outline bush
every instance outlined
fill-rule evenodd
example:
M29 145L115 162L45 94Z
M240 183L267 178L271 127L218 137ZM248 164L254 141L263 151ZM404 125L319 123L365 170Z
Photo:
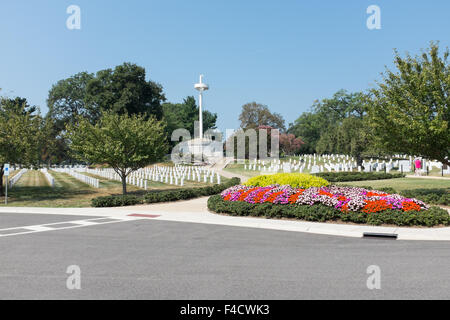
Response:
M405 175L400 173L385 173L363 172L322 172L314 174L319 177L323 178L330 182L341 182L354 181L375 180L387 179L400 178L405 177Z
M240 178L232 178L226 182L218 185L193 188L188 188L149 192L143 196L129 195L117 195L94 198L91 203L92 207L111 207L126 206L147 203L153 203L173 201L192 199L193 198L217 194L230 187L240 183Z
M415 189L402 191L400 194L403 196L410 198L416 198L429 204L442 205L450 205L450 188L436 188L434 189Z
M307 174L299 173L278 173L280 174L266 175L262 175L254 177L248 180L244 185L251 186L263 187L276 184L283 185L290 185L291 187L298 188L320 187L329 185L329 182L322 178Z
M142 197L140 197L133 195L120 195L118 196L107 196L99 197L92 199L92 207L112 207L127 206L140 204L144 203Z
M292 218L309 221L317 221L321 222L338 220L346 222L351 222L360 224L379 225L387 224L401 226L425 226L429 227L441 225L447 226L450 225L450 216L447 211L437 207L432 207L425 211L410 211L406 213L396 210L388 210L376 213L367 214L362 212L342 212L334 208L320 204L311 205L295 205L291 204L281 205L269 203L258 204L254 204L238 201L224 201L220 195L213 195L208 200L208 209L218 213L224 213L236 216L256 216L270 218Z

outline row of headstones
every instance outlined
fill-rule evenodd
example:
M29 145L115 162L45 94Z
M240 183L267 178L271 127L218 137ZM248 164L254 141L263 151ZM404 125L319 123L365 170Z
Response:
M147 168L136 171L136 172L132 174L140 178L145 177L149 180L154 181L165 183L178 185L178 181L182 187L185 180L190 181L194 181L215 184L213 183L221 184L221 178L219 174L214 172L215 171L203 168L195 168L187 166L178 166L172 167L158 166L154 166L151 168Z
M291 159L285 162L281 162L281 160L273 160L267 168L264 164L264 161L260 160L254 160L249 163L251 164L244 164L244 169L265 172L277 172L280 170L287 172L295 171L302 172L306 168L312 173L324 172L325 170L339 172L343 172L352 171L357 168L358 171L371 172L373 171L378 172L385 169L388 173L395 167L404 172L411 172L413 167L412 162L415 157L409 156L410 160L396 160L382 161L370 159L369 161L363 161L362 167L357 165L353 158L347 155L323 155L321 159L325 161L325 165L318 166L315 159L320 160L322 156L310 155L305 155L300 157L306 160L302 165L300 160ZM434 167L442 169L443 164L438 161L434 161L424 160L424 167L430 170ZM447 168L442 171L446 174L450 174L450 168ZM404 158L408 158L408 156L402 155L394 155L394 157ZM333 163L331 162L335 159L343 162Z
M9 178L8 187L11 188L12 188L19 180L23 175L24 174L29 170L25 169L21 169L21 170L10 179Z
M56 170L54 171L65 173L70 175L76 179L95 188L99 188L99 179L94 178L89 176L87 176L77 171L80 169L78 169L58 168L53 170Z
M48 182L51 187L54 187L55 183L55 181L53 177L48 171L46 168L42 168L44 169L40 169L40 170L44 175Z
M169 175L171 171L174 176L185 177L186 180L199 181L199 182L203 180L205 182L210 181L210 183L214 183L214 177L216 177L216 183L220 183L220 175L216 174L214 170L206 167L197 167L181 165L176 164L174 167L160 166L154 166L153 169L160 173L161 172Z
M290 158L288 161L281 161L280 159L276 159L269 162L267 167L264 160L257 159L251 160L249 164L244 164L244 169L249 170L267 172L278 172L279 170L288 171L297 171L302 172L306 169L315 172L325 172L324 167L326 167L329 172L328 166L334 168L339 165L339 171L350 171L354 168L356 168L356 163L352 157L341 155L336 157L337 160L342 159L343 163L332 163L330 159L335 159L335 155L326 155L322 156L310 155L300 157L304 159L303 161ZM325 165L319 166L316 161L324 160Z
M145 168L133 172L126 178L126 182L131 185L134 185L141 188L147 189L147 181L155 181L168 184L184 186L184 180L191 180L191 172L192 174L192 180L207 183L207 182L220 184L220 175L218 174L215 176L213 171L205 171L202 179L201 172L196 170L184 172L173 170L166 170L162 168L154 169ZM98 169L80 168L76 170L101 176L107 179L121 181L120 176L112 169Z
M209 183L207 182L220 184L220 175L215 173L214 170L210 170L209 168L200 168L188 166L184 166L178 165L174 167L163 166L159 166L155 165L155 166L138 170L132 174L140 178L144 177L150 180L174 184L169 181L173 181L175 184L179 184L175 181L181 181L188 180Z
M113 169L92 169L84 167L85 168L77 168L76 171L79 172L83 172L92 174L103 177L104 178L109 180L113 180L121 182L121 178L120 177ZM147 180L143 179L140 179L136 177L127 176L126 181L127 184L133 185L144 189L147 190Z

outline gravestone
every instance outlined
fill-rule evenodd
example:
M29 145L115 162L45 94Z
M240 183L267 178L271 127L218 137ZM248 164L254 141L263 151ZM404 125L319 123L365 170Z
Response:
M312 174L317 173L319 173L320 168L318 167L320 166L314 165L311 167L311 169L310 173Z

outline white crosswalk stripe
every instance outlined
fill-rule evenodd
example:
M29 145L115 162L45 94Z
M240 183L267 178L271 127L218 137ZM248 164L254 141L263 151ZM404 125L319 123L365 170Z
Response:
M143 218L137 217L128 217L106 217L81 220L67 221L52 223L36 225L15 227L9 228L0 229L0 237L4 237L21 235L33 233L44 232L76 228L85 227L115 223L131 221L138 220L143 220Z

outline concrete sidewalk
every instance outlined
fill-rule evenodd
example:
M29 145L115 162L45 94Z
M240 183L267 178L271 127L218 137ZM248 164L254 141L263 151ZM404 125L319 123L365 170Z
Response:
M397 234L399 240L435 240L450 241L450 227L440 228L422 228L388 227L371 226L351 224L322 223L291 220L283 220L247 217L240 217L221 215L209 212L206 205L207 198L200 198L192 200L158 204L116 208L24 208L4 207L0 208L0 219L2 213L54 214L60 215L121 217L125 217L131 214L148 214L160 216L152 219L167 221L230 226L265 229L329 235L351 237L362 237L364 232L387 233L393 233Z

